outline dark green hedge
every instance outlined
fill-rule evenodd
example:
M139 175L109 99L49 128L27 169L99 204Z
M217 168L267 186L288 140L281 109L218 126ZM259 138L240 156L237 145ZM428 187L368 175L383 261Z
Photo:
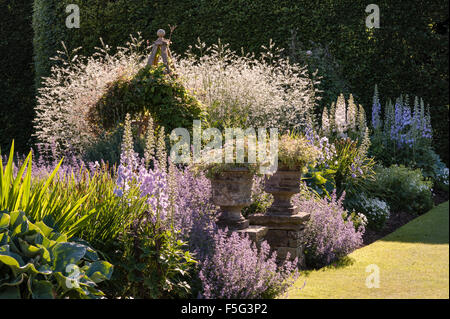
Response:
M139 0L34 0L33 28L35 33L34 40L35 63L36 69L36 83L39 87L42 77L49 75L52 62L49 58L55 56L57 51L63 48L61 42L64 42L69 50L82 46L81 54L88 55L93 52L95 47L101 47L100 38L104 39L104 43L114 47L125 44L130 38L130 34L135 34L141 30L146 37L150 36L152 28L151 23L154 11L155 1ZM65 8L70 4L77 4L80 9L80 28L74 28L70 29L66 27L66 19L68 15Z
M358 0L335 1L331 0L279 0L275 1L259 0L130 0L35 0L34 28L35 32L36 75L38 79L49 72L49 58L60 48L59 43L62 39L72 48L82 45L86 54L90 53L99 42L98 38L102 36L105 42L113 46L123 44L131 33L141 31L146 38L154 39L156 31L159 27L167 28L167 24L178 25L173 37L173 49L180 54L199 37L209 44L216 43L218 38L231 44L232 49L239 50L242 46L245 51L257 51L272 38L280 46L288 48L292 29L297 29L297 38L307 50L311 40L329 46L330 52L340 63L349 86L349 90L369 111L374 83L378 84L382 97L395 97L403 93L419 95L432 106L433 123L438 151L448 163L448 51L448 2L441 0L401 0L397 1L385 0L377 1L381 14L381 28L370 31L365 28L365 7L371 2ZM81 9L81 29L65 29L65 6L69 3L79 4Z
M32 47L33 31L31 25L32 2L28 0L0 0L0 148L4 150L8 150L12 139L15 139L18 151L25 151L29 143L29 139L31 132L34 102L34 90L33 86L34 76L32 60L33 49Z

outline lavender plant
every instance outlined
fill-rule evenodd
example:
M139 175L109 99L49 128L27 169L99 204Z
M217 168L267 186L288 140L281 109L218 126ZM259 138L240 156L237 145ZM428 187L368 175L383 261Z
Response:
M348 212L343 208L343 201L345 197L345 193L338 199L334 191L330 199L325 198L323 199L311 197L295 197L295 204L311 215L310 219L305 227L304 234L304 240L306 259L307 264L312 267L322 267L340 258L345 256L362 245L362 236L365 230L363 226L359 227L356 231Z
M270 254L270 246L265 242L263 242L259 251L248 237L241 237L238 233L234 232L230 235L227 234L227 230L218 230L214 236L214 253L206 258L201 262L199 276L202 282L203 291L200 296L204 298L237 299L272 298L286 291L295 281L298 276L296 268L296 260L293 262L285 261L283 265L278 267L276 261L276 253Z

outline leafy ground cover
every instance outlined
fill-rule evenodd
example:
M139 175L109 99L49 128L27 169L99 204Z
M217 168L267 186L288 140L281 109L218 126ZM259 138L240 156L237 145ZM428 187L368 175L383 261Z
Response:
M286 297L291 298L353 298L357 299L376 298L449 298L449 201L441 204L425 214L415 219L389 235L372 244L355 251L339 262L318 270L303 273ZM380 288L366 288L366 278L369 274L366 270L367 265L376 264L380 270Z

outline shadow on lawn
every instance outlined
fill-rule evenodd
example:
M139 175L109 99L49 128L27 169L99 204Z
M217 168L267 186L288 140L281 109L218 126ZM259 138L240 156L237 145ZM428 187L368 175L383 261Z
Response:
M321 268L311 268L303 269L301 270L302 274L303 275L307 277L313 272L318 271L324 271L343 268L353 265L355 263L355 259L348 256L346 256L342 258L336 261L335 261L329 265L325 266Z
M449 244L449 203L448 201L437 206L427 213L414 219L394 232L379 240L381 241L402 242L414 243L435 244Z

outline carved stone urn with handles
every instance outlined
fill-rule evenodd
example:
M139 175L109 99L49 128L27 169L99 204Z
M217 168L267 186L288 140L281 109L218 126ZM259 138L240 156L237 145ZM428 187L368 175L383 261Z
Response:
M243 208L251 204L251 192L253 181L253 176L247 168L233 168L219 173L210 178L212 187L212 200L215 205L220 206L220 214L217 223L219 227L223 228L227 227L231 230L241 230L249 227L249 222L242 216L241 211Z
M272 206L268 209L267 214L270 215L296 215L296 208L291 203L291 198L300 191L300 185L302 173L301 168L291 169L279 162L278 171L269 177L265 184L265 191L273 195L274 199Z

